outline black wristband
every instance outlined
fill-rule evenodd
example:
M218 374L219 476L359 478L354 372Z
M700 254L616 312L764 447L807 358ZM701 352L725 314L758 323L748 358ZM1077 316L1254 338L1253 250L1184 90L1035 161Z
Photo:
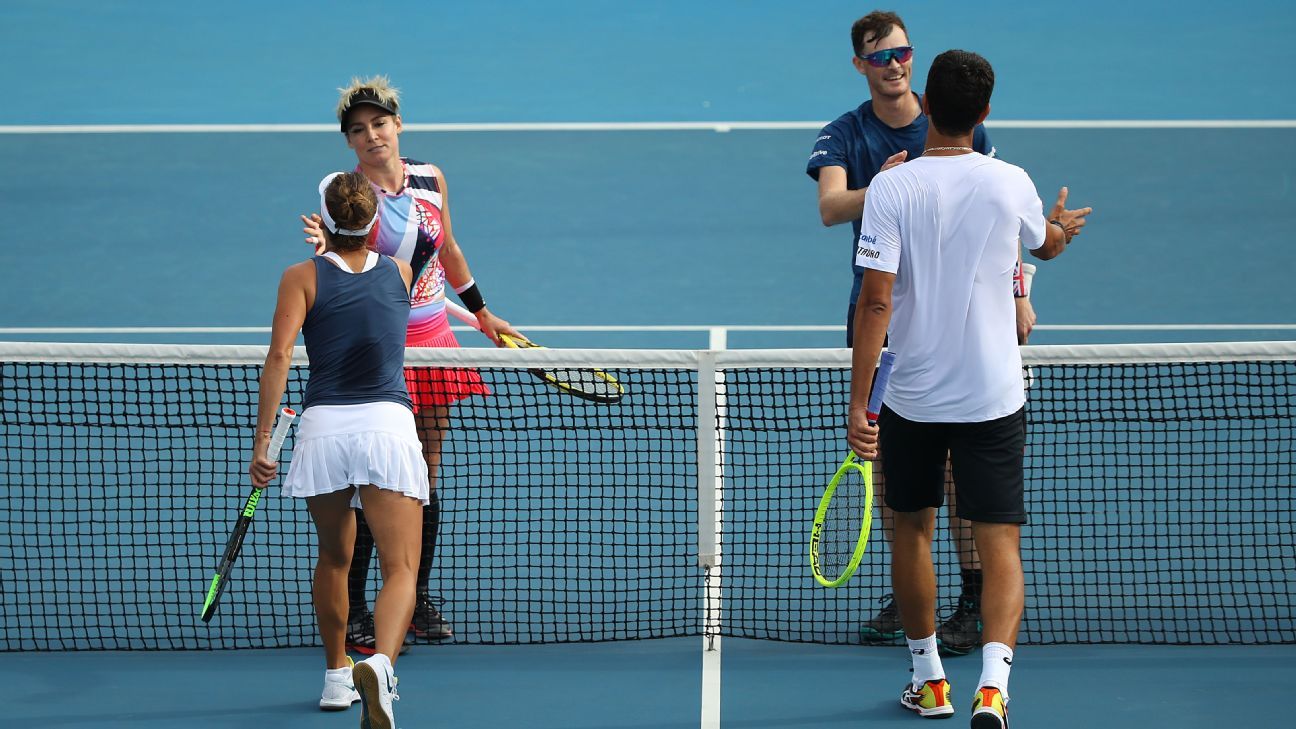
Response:
M1072 238L1072 234L1068 230L1058 219L1053 219L1048 222L1055 225L1056 225L1060 228L1064 236L1064 245L1069 245Z
M459 298L467 309L472 313L476 313L485 307L484 300L475 282L466 289L458 293Z

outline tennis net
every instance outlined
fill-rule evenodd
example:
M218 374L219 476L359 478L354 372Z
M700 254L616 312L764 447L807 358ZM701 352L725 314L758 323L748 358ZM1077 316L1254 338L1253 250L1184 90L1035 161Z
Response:
M887 547L876 530L861 569L845 588L819 588L807 568L808 529L820 491L841 460L849 359L847 351L410 350L408 365L476 367L493 392L452 406L439 475L443 522L431 582L460 643L531 643L617 640L713 634L794 641L858 643L858 627L888 590ZM245 472L264 348L222 346L0 344L0 628L2 650L197 649L316 645L310 594L314 536L303 505L271 491L260 507L220 609L210 624L198 620L202 597L248 487ZM1020 637L1023 643L1296 643L1296 563L1292 554L1296 342L1026 348L1029 432L1026 458L1029 522L1022 534L1029 599ZM626 397L614 405L587 403L550 388L527 371L538 366L605 367L626 386ZM943 603L958 592L958 561L947 535L939 534L937 560ZM300 352L285 402L300 406L307 371Z

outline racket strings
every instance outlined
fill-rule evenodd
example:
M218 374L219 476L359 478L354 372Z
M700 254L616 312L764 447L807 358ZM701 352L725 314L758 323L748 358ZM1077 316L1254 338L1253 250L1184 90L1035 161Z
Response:
M869 504L865 482L859 469L851 468L841 477L825 514L824 524L819 546L820 571L825 577L836 578L847 570L856 550L862 528L868 514Z
M565 390L577 395L600 401L611 401L620 398L623 393L623 389L616 380L602 370L569 368L557 368L536 370L539 376Z

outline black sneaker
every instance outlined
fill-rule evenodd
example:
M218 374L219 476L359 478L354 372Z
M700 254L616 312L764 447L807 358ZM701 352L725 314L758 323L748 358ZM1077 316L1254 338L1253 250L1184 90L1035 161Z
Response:
M453 637L453 629L437 608L444 605L444 599L440 597L433 597L426 594L417 594L410 629L418 638L434 641L444 640Z
M903 635L903 627L900 621L897 608L892 595L888 594L878 600L884 605L873 617L861 625L859 631L861 639L867 643L885 642L894 640Z
M348 621L345 640L347 649L365 655L371 656L377 652L376 643L374 618L371 612L364 610L352 619ZM403 655L409 650L410 644L406 639L402 644L399 654Z
M980 644L982 626L979 605L976 601L961 597L953 613L938 628L936 634L939 653L944 656L960 656L969 654Z

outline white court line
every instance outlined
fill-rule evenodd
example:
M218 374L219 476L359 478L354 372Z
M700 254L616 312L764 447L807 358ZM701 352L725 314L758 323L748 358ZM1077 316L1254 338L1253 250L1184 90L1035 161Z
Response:
M701 131L726 132L741 130L767 131L782 130L820 130L828 121L717 121L713 122L550 122L528 123L406 123L403 128L407 131L429 132L646 131ZM340 133L336 124L89 124L85 125L0 125L0 134L21 135L50 134L212 133ZM1187 120L992 120L986 122L986 127L1005 129L1279 129L1296 128L1296 119L1223 120L1219 119Z
M524 331L565 332L700 332L727 331L764 332L840 332L845 330L844 325L541 325L528 326L515 325L517 329ZM271 327L243 327L161 326L157 327L0 327L0 335L51 335L74 334L96 335L113 334L269 334ZM1066 325L1052 324L1033 327L1037 331L1295 331L1296 324L1152 324ZM455 326L455 330L472 331L466 327Z

